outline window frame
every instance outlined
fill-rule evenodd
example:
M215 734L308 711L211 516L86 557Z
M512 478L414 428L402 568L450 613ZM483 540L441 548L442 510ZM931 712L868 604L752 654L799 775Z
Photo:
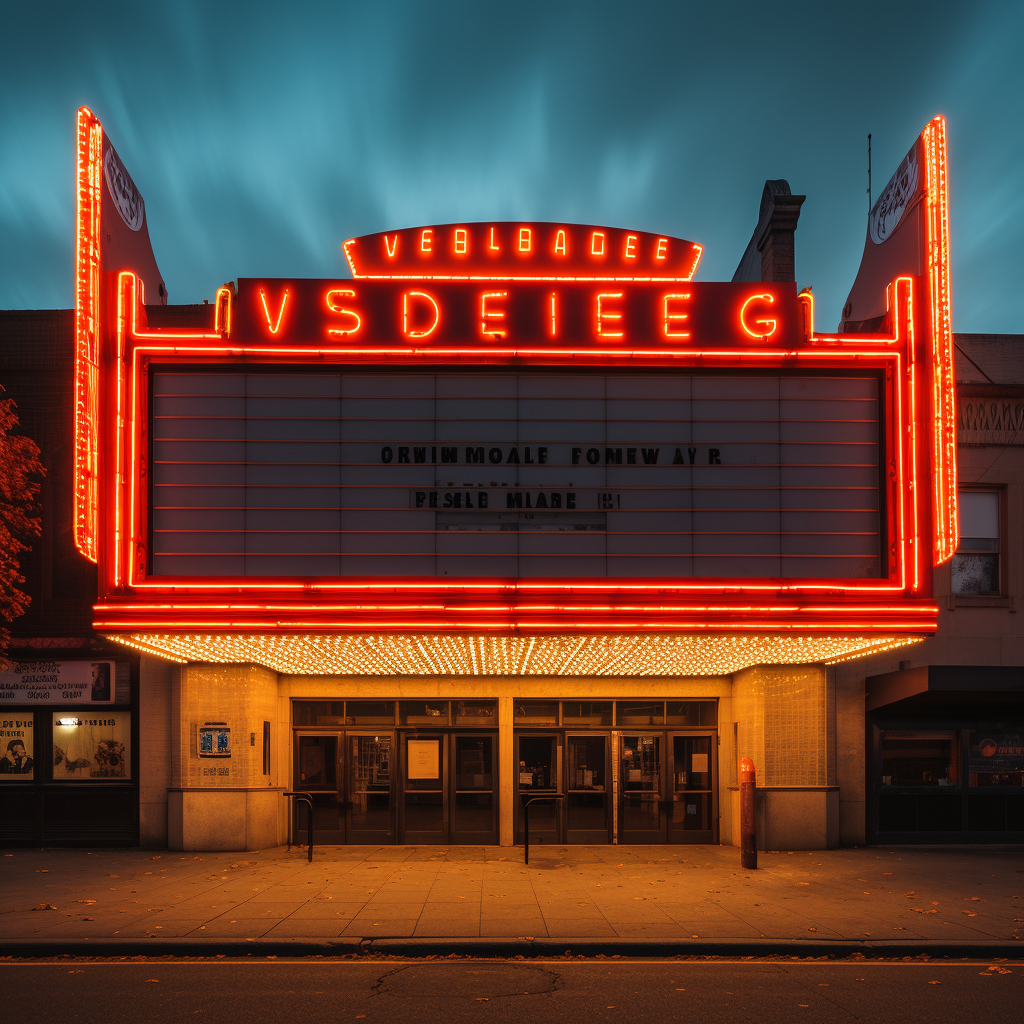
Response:
M959 544L950 562L950 594L957 600L977 598L1005 598L1008 594L1007 584L1008 566L1006 539L1008 535L1006 485L975 484L958 486L958 494L971 493L992 493L996 495L998 506L998 531L996 555L997 577L997 588L991 591L976 591L960 593L953 589L952 571L956 558L960 555L970 555L993 554L992 550L962 550L963 540Z

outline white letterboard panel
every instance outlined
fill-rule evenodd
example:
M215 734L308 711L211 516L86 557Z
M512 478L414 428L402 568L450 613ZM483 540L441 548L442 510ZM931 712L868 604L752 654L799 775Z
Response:
M259 373L174 372L153 374L152 572L161 576L809 577L868 578L880 576L878 379L864 376L530 373Z

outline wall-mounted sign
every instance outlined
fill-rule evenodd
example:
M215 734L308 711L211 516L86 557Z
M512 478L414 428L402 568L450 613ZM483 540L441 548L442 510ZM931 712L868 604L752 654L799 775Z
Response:
M77 703L109 704L115 701L115 663L111 661L82 661L44 661L18 664L16 671L0 673L0 707L8 703L45 703L51 705Z
M63 781L127 780L131 778L131 713L124 711L53 712L53 779Z
M26 715L0 718L0 780L33 780L34 770L33 716L30 712Z
M199 728L199 758L231 758L231 729L222 723L207 723Z

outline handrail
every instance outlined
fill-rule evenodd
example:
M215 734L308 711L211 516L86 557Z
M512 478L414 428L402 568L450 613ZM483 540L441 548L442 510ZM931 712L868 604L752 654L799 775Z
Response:
M311 863L313 858L313 803L311 795L307 792L285 791L283 795L296 799L303 800L308 806L307 828L308 848L308 862ZM293 816L290 813L289 818Z
M546 801L559 801L564 799L564 794L550 794L533 796L526 800L524 805L525 825L525 855L524 864L528 866L529 860L529 805L535 802Z

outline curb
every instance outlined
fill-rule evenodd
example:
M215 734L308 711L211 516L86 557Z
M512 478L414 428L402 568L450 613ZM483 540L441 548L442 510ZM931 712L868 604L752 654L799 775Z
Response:
M777 939L689 940L562 938L350 938L328 939L231 939L195 938L122 940L110 938L86 940L0 942L0 959L36 959L60 957L266 957L297 958L355 956L507 958L597 957L644 958L701 957L764 957L768 956L845 958L856 955L865 958L899 958L914 957L986 959L997 958L1024 959L1024 944L995 940L956 942L890 940L886 941Z

